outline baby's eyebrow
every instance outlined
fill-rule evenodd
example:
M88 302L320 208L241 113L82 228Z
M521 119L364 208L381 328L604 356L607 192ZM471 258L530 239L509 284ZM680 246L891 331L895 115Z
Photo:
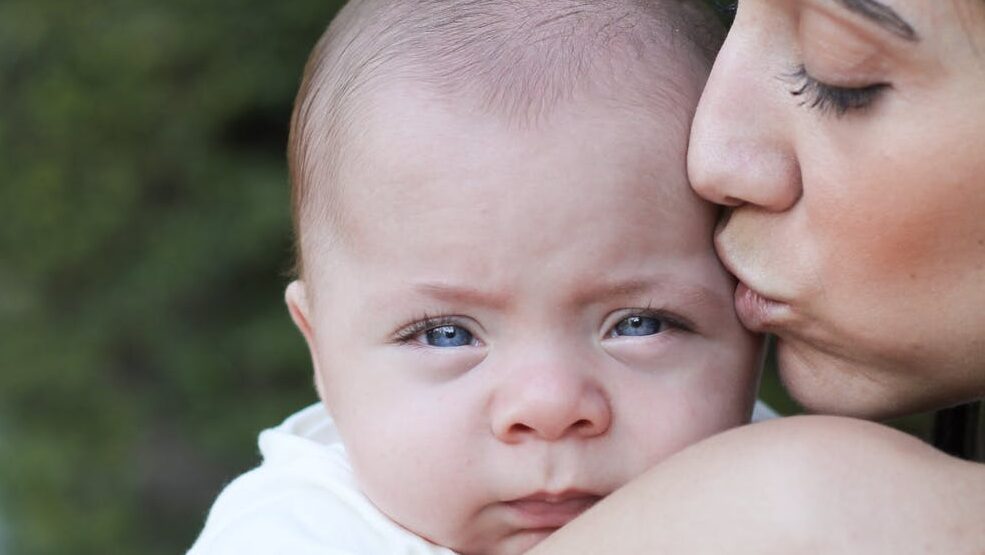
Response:
M652 290L659 285L650 280L640 279L632 279L623 281L594 283L581 288L575 291L571 298L572 304L584 304L619 297L637 295L648 290Z
M505 294L485 291L471 287L454 285L441 282L427 282L418 284L414 288L417 292L435 299L473 306L481 306L496 309L502 309L511 303L511 297Z
M730 306L731 299L705 286L695 283L687 283L665 276L654 276L650 278L631 279L590 284L576 291L571 297L571 304L578 305L601 302L615 298L636 296L651 292L657 292L668 293L680 302L688 305L718 310Z
M605 281L589 283L575 289L563 302L570 306L580 306L608 301L615 299L654 294L660 297L672 297L681 305L713 311L718 311L731 306L731 297L697 283L684 282L671 276L654 275L642 278ZM488 291L468 286L439 281L419 282L412 287L415 292L439 301L470 306L480 306L498 310L506 309L515 299L506 292Z

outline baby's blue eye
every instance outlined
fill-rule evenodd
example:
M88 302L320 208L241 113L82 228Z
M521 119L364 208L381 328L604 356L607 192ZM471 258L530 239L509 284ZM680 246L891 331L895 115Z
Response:
M661 319L654 317L636 315L623 319L614 326L612 333L613 336L643 336L652 335L663 331L664 327L664 323Z
M457 347L466 346L472 344L474 339L471 333L463 327L456 325L444 325L428 329L425 333L425 337L427 345L437 347Z

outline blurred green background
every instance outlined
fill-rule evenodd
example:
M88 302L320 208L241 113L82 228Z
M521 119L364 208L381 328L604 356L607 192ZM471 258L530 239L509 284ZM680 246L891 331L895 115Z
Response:
M306 350L283 308L282 293L292 261L285 147L291 104L307 53L341 2L236 0L112 1L1 0L0 5L0 554L171 554L183 552L195 538L211 502L225 481L258 463L255 434L315 399ZM769 375L764 395L782 410L794 410Z
M0 527L0 554L174 554L189 547L220 484L256 463L255 433L314 400L306 352L282 305L282 291L291 262L288 186L284 155L291 104L306 55L340 2L236 0L109 1L1 0L0 5Z

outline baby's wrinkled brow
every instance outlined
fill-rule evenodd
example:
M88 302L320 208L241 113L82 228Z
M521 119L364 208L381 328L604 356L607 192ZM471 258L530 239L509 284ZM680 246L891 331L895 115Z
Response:
M414 287L415 291L424 295L438 300L455 302L473 306L482 306L500 309L511 304L511 297L508 293L484 291L475 287L461 286L440 282L419 283Z

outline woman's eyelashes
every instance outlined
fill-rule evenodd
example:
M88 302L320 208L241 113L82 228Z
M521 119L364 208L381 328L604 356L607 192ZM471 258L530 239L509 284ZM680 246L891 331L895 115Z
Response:
M876 83L860 87L846 87L827 84L812 77L807 71L804 65L800 65L796 69L785 76L786 80L793 84L790 94L800 99L800 105L826 113L833 113L838 116L870 107L882 93L892 86L887 83Z

